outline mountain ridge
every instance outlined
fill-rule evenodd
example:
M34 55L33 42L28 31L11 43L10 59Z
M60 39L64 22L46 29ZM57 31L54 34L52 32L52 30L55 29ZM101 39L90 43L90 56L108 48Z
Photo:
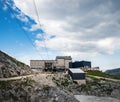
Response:
M105 73L112 75L116 75L120 76L120 68L116 68L114 69L106 70Z

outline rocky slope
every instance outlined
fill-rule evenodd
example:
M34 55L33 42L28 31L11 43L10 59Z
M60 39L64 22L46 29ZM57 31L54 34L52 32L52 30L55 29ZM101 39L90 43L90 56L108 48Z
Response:
M120 99L120 82L109 81L104 79L99 79L91 77L87 77L86 84L87 85L82 84L84 85L80 85L75 82L72 81L68 75L63 76L62 74L60 77L56 74L53 78L53 80L57 85L60 88L65 90L69 93L71 93L75 95L89 95L101 97L111 97L115 98Z
M26 65L23 63L19 61L18 61L15 59L11 57L5 53L1 51L0 52L0 78L4 78L18 76L22 75L31 74L32 72L32 71L28 65Z
M79 102L78 100L74 98L74 96L67 93L62 90L61 90L57 87L55 87L47 85L39 85L44 83L45 82L41 83L38 83L33 80L32 80L28 78L25 79L17 81L9 81L5 82L7 81L0 82L0 102Z
M39 73L41 74L36 74L34 77L30 78L22 79L14 81L1 81L0 84L0 102L93 102L93 101L89 101L89 99L86 101L81 101L83 98L78 101L75 97L75 95L84 95L86 98L86 95L98 96L96 100L102 100L102 101L97 101L99 102L120 102L115 100L120 100L120 83L116 82L108 81L104 79L97 79L89 77L87 77L87 84L85 85L80 85L77 83L71 80L70 76L69 76L66 74L60 73L50 74L44 73ZM99 97L105 97L104 99L107 100L111 100L109 101L105 101L102 99L99 99ZM115 101L112 101L114 99L111 99L114 98ZM112 97L112 98L111 98L108 97Z
M120 68L115 68L117 69L113 69L105 71L105 73L112 75L116 75L120 76Z

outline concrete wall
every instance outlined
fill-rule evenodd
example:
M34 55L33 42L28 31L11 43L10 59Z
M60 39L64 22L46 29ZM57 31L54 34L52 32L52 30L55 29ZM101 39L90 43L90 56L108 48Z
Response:
M30 60L30 67L33 68L45 68L45 63L52 63L52 68L56 67L65 68L69 68L69 62L72 62L72 60L58 59L56 60Z
M79 85L86 84L86 80L73 80L76 81Z
M55 67L56 61L52 60L30 60L30 67L33 68L45 68L45 63L52 63L54 68L54 65Z
M63 59L57 59L56 62L56 67L65 68L65 60Z
M33 68L44 68L45 66L45 65L43 60L31 60L30 63L30 67Z
M69 68L69 63L73 61L71 60L65 60L65 68Z

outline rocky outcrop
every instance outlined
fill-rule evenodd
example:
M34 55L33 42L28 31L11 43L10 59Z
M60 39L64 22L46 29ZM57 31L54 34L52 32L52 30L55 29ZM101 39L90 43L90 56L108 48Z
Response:
M59 89L59 88L46 85L44 85L40 87L36 86L35 82L32 80L27 78L27 79L22 80L18 81L14 81L2 82L0 84L0 100L1 100L0 102L80 102L76 100L78 99L75 99L73 95L68 94L62 90Z
M109 81L104 79L98 79L90 77L87 77L86 82L86 84L83 84L81 85L77 83L72 81L69 77L68 75L60 75L60 77L57 73L54 77L53 75L53 80L59 88L61 88L62 91L64 89L66 92L71 93L75 95L89 95L101 97L111 97L115 98L120 99L120 82Z
M23 63L19 61L18 61L15 59L11 57L5 53L1 51L0 52L0 78L4 78L17 76L31 74L32 72L32 71L28 65L26 65Z
M40 73L40 74L35 75L36 78L27 78L18 80L8 81L1 81L0 84L0 102L77 102L79 101L75 99L74 95L86 95L102 97L112 97L117 99L115 100L120 100L120 83L116 82L109 81L104 79L97 79L89 77L89 79L87 76L87 84L85 85L80 85L77 83L72 81L72 79L66 74L59 73L53 74L45 74ZM82 101L85 102L90 102L88 101ZM118 102L116 101L110 101L113 102ZM54 81L52 82L48 82L50 81ZM104 101L102 102L106 102L108 101ZM56 84L54 85L53 83L54 83ZM40 80L43 79L42 81ZM89 101L92 102L94 101ZM82 102L81 100L80 102Z

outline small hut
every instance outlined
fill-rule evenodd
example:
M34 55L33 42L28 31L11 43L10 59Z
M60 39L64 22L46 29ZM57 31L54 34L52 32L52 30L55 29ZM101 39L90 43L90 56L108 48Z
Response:
M81 84L85 84L86 82L86 76L84 71L83 71L79 68L70 68L68 71L68 73L74 81L80 82Z

